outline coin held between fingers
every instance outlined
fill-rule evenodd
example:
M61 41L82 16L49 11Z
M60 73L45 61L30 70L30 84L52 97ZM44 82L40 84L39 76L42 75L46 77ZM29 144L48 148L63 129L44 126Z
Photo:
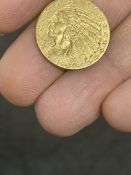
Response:
M104 14L95 4L88 0L56 0L52 2L43 10L38 19L36 27L36 40L39 48L43 55L52 63L59 67L66 69L75 70L85 68L90 66L97 62L103 55L106 51L109 43L110 37L110 30L107 18Z

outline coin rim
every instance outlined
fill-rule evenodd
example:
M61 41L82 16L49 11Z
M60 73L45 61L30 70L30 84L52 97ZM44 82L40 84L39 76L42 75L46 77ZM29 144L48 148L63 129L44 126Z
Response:
M104 51L102 52L101 53L95 60L94 62L93 60L91 64L85 64L79 67L78 66L76 67L66 67L66 63L64 67L64 64L63 66L58 64L54 62L53 63L52 57L51 59L48 55L47 57L46 55L43 50L42 50L40 45L39 43L38 34L39 24L41 23L41 19L44 14L43 13L51 6L56 3L56 1L58 2L59 0L55 0L53 1L46 6L42 11L39 16L36 24L36 41L39 49L43 55L48 61L54 65L63 69L72 70L76 70L83 69L89 67L99 61L106 52L108 48L110 41L111 34L110 27L108 19L104 13L99 6L98 6L90 0L87 0L91 3L98 8L98 9L105 19L105 21L107 25L107 30L108 28L107 32L108 36L107 42L104 48Z

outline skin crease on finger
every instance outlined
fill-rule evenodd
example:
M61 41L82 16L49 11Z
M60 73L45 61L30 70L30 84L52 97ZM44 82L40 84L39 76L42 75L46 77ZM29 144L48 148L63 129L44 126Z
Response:
M68 136L73 134L77 132L84 127L92 123L97 118L99 114L99 110L101 106L103 101L109 93L123 82L130 77L131 72L130 69L131 63L130 59L131 51L130 47L131 43L131 32L130 28L131 24L131 16L129 16L112 34L111 42L107 52L101 61L98 62L90 68L74 72L70 71L67 72L62 76L45 92L43 94L38 100L36 107L36 112L39 120L42 126L54 134L62 136Z
M34 28L30 28L30 30L26 29L27 33L25 32L11 47L5 55L2 60L1 69L3 69L0 74L1 74L2 79L6 75L6 80L4 80L5 83L1 80L0 88L3 94L12 102L16 104L23 105L28 105L34 102L35 99L49 86L58 78L61 73L61 70L57 69L57 68L50 64L50 66L44 59L44 63L42 63L43 56L40 54L35 44L34 43ZM128 0L124 1L119 1L118 6L118 8L116 4L117 1L108 1L108 3L104 5L103 1L101 0L97 0L99 1L95 1L105 12L109 19L111 27L114 28L122 20L129 14L130 5L130 1ZM15 72L16 78L15 76L11 76L13 70L16 65L18 72L17 71ZM26 85L20 90L22 91L19 91L22 84ZM4 70L8 70L6 69L11 70L5 74ZM115 8L116 8L118 12L117 18L116 15ZM14 51L14 57L15 59L12 58L11 53L13 53ZM37 58L39 61L39 65L37 68ZM22 70L26 74L20 74ZM17 64L13 65L13 62L18 63L20 64ZM19 49L19 54L15 51ZM44 66L46 71L42 71ZM53 78L48 75L54 75L54 77ZM78 120L80 127L82 124ZM30 63L31 60L33 61L31 63L35 62L33 63L35 64L31 64ZM27 54L28 48L30 52ZM32 60L29 59L33 56L33 60L31 59ZM26 63L28 67L24 67L22 67L26 65ZM25 46L25 48L20 46L23 45ZM31 44L34 47L30 48ZM17 87L18 92L17 90L13 87ZM98 112L95 111L97 116ZM87 122L87 117L85 123L86 124ZM123 8L120 8L120 6L123 6ZM118 10L119 8L122 9L123 10ZM115 9L112 12L111 9ZM15 47L17 44L19 47ZM95 69L91 70L95 72ZM73 117L71 121L74 121ZM75 121L73 126L72 124L73 128L75 124ZM15 99L17 98L16 102L15 103ZM30 67L29 71L28 68L29 66ZM84 75L84 71L79 71L83 72ZM89 118L89 122L90 124L90 120ZM67 125L67 129L68 131L68 127ZM69 129L70 133L71 129ZM63 135L65 134L60 133ZM36 69L33 68L36 67ZM37 78L40 77L40 79ZM27 45L25 44L28 43ZM25 61L28 60L27 62ZM34 69L35 71L32 70ZM36 78L31 78L34 77ZM31 88L33 87L34 89Z

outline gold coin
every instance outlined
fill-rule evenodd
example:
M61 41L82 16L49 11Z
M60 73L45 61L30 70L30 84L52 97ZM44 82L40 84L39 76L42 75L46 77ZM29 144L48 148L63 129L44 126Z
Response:
M100 59L105 52L108 46L110 37L110 32L109 25L107 19L104 14L95 4L88 0L55 0L48 5L43 11L40 15L37 23L36 30L36 37L37 43L42 53L49 61L58 66L67 69L79 69L87 67L93 64Z

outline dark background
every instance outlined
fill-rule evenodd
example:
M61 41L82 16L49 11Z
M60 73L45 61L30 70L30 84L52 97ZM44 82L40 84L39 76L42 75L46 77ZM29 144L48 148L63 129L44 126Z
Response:
M36 119L33 107L27 108L19 108L14 106L10 104L6 101L0 96L0 175L131 175L131 134L127 134L118 132L109 127L102 119L97 120L93 125L83 130L77 134L71 137L67 138L60 138L53 136L49 134L41 128ZM11 43L18 35L21 31L1 37L0 38L0 57Z

